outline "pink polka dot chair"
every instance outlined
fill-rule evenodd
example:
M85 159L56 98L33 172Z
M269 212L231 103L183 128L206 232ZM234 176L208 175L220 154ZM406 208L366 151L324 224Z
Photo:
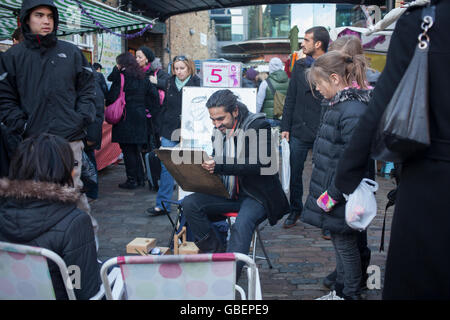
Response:
M4 242L0 242L0 300L55 300L55 294L47 262L47 258L56 263L59 268L61 276L65 284L67 295L70 300L76 300L71 279L70 280L68 269L63 259L53 251L43 248ZM119 274L119 269L115 268L108 276L110 282L114 282ZM91 300L96 300L101 299L104 295L104 291L102 287L99 291Z
M101 277L104 285L106 298L110 300L126 299L135 300L234 300L236 290L240 293L241 299L247 298L243 289L236 284L236 261L243 261L248 267L248 298L254 301L256 288L257 268L253 260L246 255L238 253L218 253L216 254L174 255L123 256L110 259L103 264L101 271ZM117 280L112 290L106 275L106 271L109 267L119 264L123 282Z

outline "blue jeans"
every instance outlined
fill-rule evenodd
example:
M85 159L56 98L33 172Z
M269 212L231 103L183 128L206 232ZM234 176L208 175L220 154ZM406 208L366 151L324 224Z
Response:
M231 233L226 252L238 252L248 255L253 233L257 226L268 217L262 204L252 198L245 196L241 196L236 200L226 199L221 197L199 193L194 193L184 198L182 205L184 214L188 223L188 225L193 234L196 241L200 240L206 236L209 232L214 232L211 226L211 221L218 220L224 213L235 212L239 212L236 220L231 229ZM243 263L238 263L237 275L239 276L242 269Z
M336 264L337 276L336 283L343 285L342 294L344 297L353 297L360 294L360 285L362 276L360 252L358 245L358 233L355 232L350 234L340 234L331 232L331 240L335 249L336 257ZM342 295L339 291L337 295Z
M303 194L303 183L302 178L304 166L309 150L313 148L313 143L304 142L290 135L289 141L290 151L290 164L291 168L290 185L290 207L291 213L294 212L299 215L300 215L303 209L303 204L302 200Z
M174 184L174 179L167 170L163 163L161 161L161 168L160 183L159 188L156 199L156 207L162 209L163 207L161 202L165 200L170 200L172 199ZM179 142L169 140L161 136L161 147L172 147L176 146ZM166 206L169 211L171 206Z
M281 125L281 120L275 119L266 119L267 123L268 121L270 125L272 127L280 127Z

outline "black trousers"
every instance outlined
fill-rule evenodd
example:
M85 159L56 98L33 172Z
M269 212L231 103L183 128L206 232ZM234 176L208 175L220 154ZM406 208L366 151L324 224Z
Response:
M124 158L126 173L128 179L133 180L140 182L144 181L144 170L142 161L141 152L142 147L138 144L128 144L120 143L120 147L121 147Z

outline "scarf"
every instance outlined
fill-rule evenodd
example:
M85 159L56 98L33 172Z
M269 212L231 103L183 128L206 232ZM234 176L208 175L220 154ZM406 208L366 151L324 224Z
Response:
M184 81L179 80L178 77L175 77L175 83L177 87L178 91L182 91L180 90L186 85L189 80L190 80L191 76L187 77Z
M237 123L237 119L231 131L223 138L225 139L224 144L224 150L225 158L229 158L232 159L236 158L236 147L235 142L236 130L238 122ZM228 191L231 199L236 195L236 187L237 177L233 175L222 175L222 181Z

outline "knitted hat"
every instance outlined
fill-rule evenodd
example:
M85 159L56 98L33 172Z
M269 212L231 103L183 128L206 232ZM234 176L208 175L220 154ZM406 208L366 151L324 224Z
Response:
M258 73L257 71L252 68L249 68L246 73L246 78L250 80L255 80L255 78Z
M138 50L142 51L143 53L146 57L150 64L155 58L155 56L152 50L149 48L145 46L141 46Z

